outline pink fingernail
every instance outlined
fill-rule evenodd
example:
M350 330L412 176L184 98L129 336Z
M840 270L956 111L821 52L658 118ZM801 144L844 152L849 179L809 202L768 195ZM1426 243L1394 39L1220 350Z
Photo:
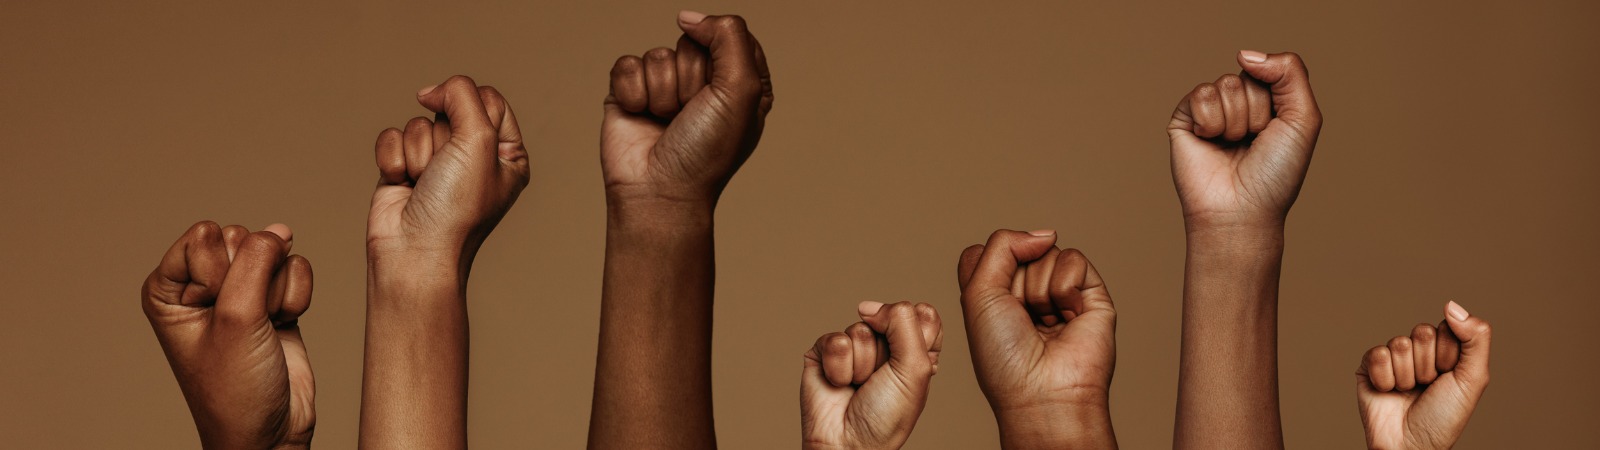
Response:
M694 11L684 10L679 13L678 19L681 23L688 24L697 24L703 21L707 16L706 14Z
M430 85L420 89L416 95L420 97L425 96L431 92L439 86L436 84L434 85Z
M1246 61L1254 63L1264 63L1267 59L1267 55L1262 52L1250 50L1241 50L1240 54Z
M874 301L864 301L858 304L858 314L864 317L876 315L877 313L884 305L883 303Z
M1057 233L1053 230L1035 230L1027 232L1031 235L1037 237L1046 237L1055 235Z
M1469 313L1462 307L1454 301L1450 301L1447 305L1446 312L1457 321L1465 321L1470 317Z

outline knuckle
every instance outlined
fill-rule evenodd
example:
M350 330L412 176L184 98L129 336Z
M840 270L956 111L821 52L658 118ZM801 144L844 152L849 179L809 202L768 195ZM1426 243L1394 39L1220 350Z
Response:
M846 328L845 333L853 338L860 340L864 340L873 337L873 332L867 324L861 322L857 322Z
M642 61L638 56L632 55L623 55L618 58L614 64L611 73L614 76L630 76L639 73L642 67Z
M1215 85L1223 90L1227 90L1231 91L1236 90L1242 90L1244 86L1241 78L1236 74L1230 73L1223 75L1216 80Z
M907 319L916 319L917 315L915 306L909 302L899 302L890 305L890 313L892 318L904 320Z
M1087 256L1080 250L1076 248L1068 248L1061 250L1059 257L1061 262L1087 262L1088 260Z
M192 225L187 233L197 238L203 238L213 234L221 232L221 228L216 222L209 220L202 220Z
M413 118L408 121L405 127L407 133L415 133L425 129L431 129L433 124L431 120L425 117L418 116Z
M1409 338L1405 336L1399 336L1391 339L1388 343L1388 347L1393 351L1402 352L1410 350L1412 344Z
M486 104L503 104L505 101L504 96L495 88L491 86L479 86L477 89L481 100Z
M1431 343L1434 341L1436 331L1431 324L1422 323L1415 326L1411 336L1413 341L1414 341L1420 345L1426 343Z
M675 54L674 50L663 47L657 47L644 52L644 59L655 62L671 60L675 58Z
M850 352L852 348L852 341L848 336L842 333L832 333L826 337L823 348L826 353L832 355L846 354Z
M973 244L964 249L962 253L964 255L975 255L980 254L986 248L984 244Z
M1201 83L1193 89L1194 96L1199 99L1204 100L1209 100L1217 98L1219 94L1217 86L1213 83Z
M1388 364L1390 359L1390 352L1387 346L1378 346L1368 350L1366 354L1366 363L1370 366Z

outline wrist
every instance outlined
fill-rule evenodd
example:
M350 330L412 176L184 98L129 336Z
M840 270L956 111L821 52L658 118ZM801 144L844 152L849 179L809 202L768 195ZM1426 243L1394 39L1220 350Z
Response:
M614 230L647 232L656 231L691 230L708 229L712 226L716 202L713 198L646 195L626 190L607 189L607 209L608 227Z
M1075 400L1025 406L996 407L995 413L1001 435L1002 447L1008 449L1102 448L1115 448L1115 440L1111 425L1108 396L1104 394L1087 394Z
M368 251L368 275L369 303L402 298L435 298L445 295L464 300L471 263L471 257L452 251Z
M1198 249L1247 253L1270 251L1282 252L1284 244L1284 228L1282 224L1262 223L1243 224L1239 223L1223 224L1211 223L1199 225L1186 222L1186 239L1191 245L1191 250Z
M1258 214L1211 212L1192 212L1185 211L1184 216L1185 229L1191 232L1199 231L1204 232L1218 231L1259 232L1283 229L1286 222L1287 214Z

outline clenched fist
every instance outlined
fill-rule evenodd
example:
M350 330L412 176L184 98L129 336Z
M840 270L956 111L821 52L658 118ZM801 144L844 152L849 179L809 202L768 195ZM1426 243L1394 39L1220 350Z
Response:
M1472 316L1454 301L1446 306L1446 320L1436 327L1426 323L1415 326L1409 336L1396 336L1385 345L1372 348L1364 356L1357 373L1357 397L1369 449L1447 449L1452 447L1463 431L1489 381L1490 325L1481 318Z
M628 55L618 59L611 70L610 95L605 99L601 139L601 157L608 197L615 202L666 200L714 204L727 183L757 145L773 101L772 86L763 50L740 16L708 16L690 11L679 14L678 24L685 34L677 42L676 49L658 48L646 52L643 57Z
M425 88L416 95L420 104L437 115L434 121L421 116L410 120L404 130L389 128L379 134L375 152L381 179L373 197L368 224L369 250L377 251L435 250L466 255L467 261L503 217L529 181L529 162L514 114L506 100L491 86L476 86L469 77L455 76L438 85Z
M293 240L289 228L275 224L253 234L239 225L222 228L210 221L194 224L168 251L142 286L143 307L184 394L205 449L268 449L309 447L315 423L313 374L296 320L309 308L312 288L312 270L306 258L288 253Z
M942 344L942 325L936 310L929 304L862 302L857 309L862 320L839 332L825 334L805 353L801 386L803 447L809 449L898 449L907 441L926 402L931 377L936 373Z
M1173 175L1186 221L1189 227L1281 226L1303 183L1323 120L1308 80L1307 70L1299 56L1291 52L1270 55L1244 50L1237 58L1243 74L1225 74L1213 82L1199 84L1180 101L1168 125Z
M1104 281L1089 260L1078 250L1054 248L1055 232L994 231L986 244L969 247L962 254L958 268L963 310L977 379L1000 423L1003 444L1008 448L1045 448L1069 444L1075 448L1114 448L1116 444L1109 418L1109 390L1114 368L1116 313Z

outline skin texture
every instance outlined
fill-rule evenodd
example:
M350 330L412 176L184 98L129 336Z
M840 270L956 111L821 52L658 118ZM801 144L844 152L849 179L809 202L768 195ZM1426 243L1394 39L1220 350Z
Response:
M1449 449L1458 440L1489 382L1489 360L1491 328L1486 320L1472 316L1453 301L1445 307L1445 320L1437 326L1425 323L1416 325L1410 334L1395 337L1386 344L1375 347L1365 353L1356 374L1357 399L1368 447L1374 449Z
M670 448L715 448L710 371L714 279L713 212L723 188L755 148L773 100L770 79L762 50L739 16L711 16L683 11L677 21L684 33L675 49L657 48L641 56L621 56L611 70L611 91L604 103L600 153L607 196L607 241L601 309L601 323L588 447L603 449Z
M1116 313L1104 281L1089 260L1077 249L1056 249L1054 231L1025 232L998 229L985 244L975 245L963 251L958 266L958 279L962 294L962 305L974 367L980 385L998 421L1003 449L1118 448L1109 414L1109 391L1114 369Z
M528 159L515 118L506 100L493 87L477 86L469 77L457 76L418 92L419 104L436 113L436 122L417 116L402 129L390 128L379 134L375 151L380 180L374 194L368 221L368 303L360 434L361 448L466 448L467 436L468 330L466 288L473 258L485 239L506 213L529 181Z
M804 354L801 387L802 442L805 449L899 449L909 437L926 402L932 376L936 373L942 344L942 322L932 305L903 302L887 305L876 302L862 302L857 311L862 321L851 325L843 331L825 334Z
M1223 75L1214 82L1200 84L1180 101L1168 125L1173 175L1185 220L1187 239L1179 393L1174 446L1178 448L1282 448L1283 442L1278 406L1276 339L1277 291L1283 251L1284 223L1306 175L1322 121L1302 60L1294 53L1266 54L1243 50L1236 58L1244 73Z
M310 306L313 273L307 259L289 253L293 238L288 227L276 224L254 233L238 226L220 227L209 220L193 225L168 251L142 287L142 305L186 398L205 449L234 449L309 448L316 420L314 407L315 383L297 320Z

